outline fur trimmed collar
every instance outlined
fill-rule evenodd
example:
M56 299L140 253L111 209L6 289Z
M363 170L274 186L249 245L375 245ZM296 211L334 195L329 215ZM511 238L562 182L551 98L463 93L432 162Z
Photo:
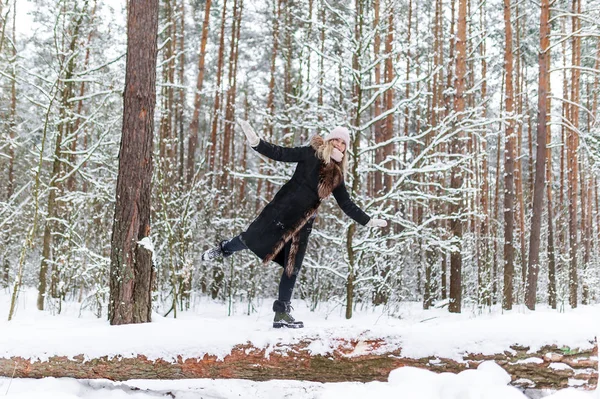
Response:
M324 139L319 135L315 135L311 138L310 143L311 147L316 151L318 151L325 143Z

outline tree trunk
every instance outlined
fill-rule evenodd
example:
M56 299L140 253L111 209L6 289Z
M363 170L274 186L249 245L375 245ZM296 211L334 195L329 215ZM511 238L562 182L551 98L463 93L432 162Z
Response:
M407 48L406 63L406 72L405 79L407 83L410 79L411 63L411 54L410 49L412 25L412 15L413 13L412 0L408 0L408 11L407 32L406 43L408 44ZM405 139L409 137L410 113L410 107L407 105L404 112L404 135ZM403 161L406 165L406 158L408 150L407 144L408 140L406 140L403 151ZM410 84L405 84L405 98L410 98Z
M395 73L392 54L393 54L394 30L394 16L395 10L393 1L388 0L388 6L386 10L388 14L388 22L385 46L385 51L387 58L385 64L385 81L389 86L384 95L386 112L391 111L394 107L394 87L392 83L395 77ZM395 112L390 112L387 116L385 121L384 140L388 142L394 137L394 122ZM393 186L392 175L388 173L384 176L383 183L385 193L389 193ZM390 143L383 147L383 159L390 159L393 153L394 145ZM391 163L387 168L392 168Z
M513 303L514 252L513 235L514 237L514 196L514 122L513 115L514 108L513 95L513 66L512 43L511 0L504 0L505 44L505 52L504 56L505 64L505 113L508 117L505 133L505 174L504 219L505 225L504 248L504 279L503 308L508 310L512 309Z
M44 230L42 246L42 257L40 265L37 304L38 310L43 310L45 298L47 291L47 275L52 262L52 242L56 227L55 219L58 214L58 208L57 199L62 188L58 182L62 170L63 138L70 136L72 129L70 118L72 114L70 99L73 95L74 82L72 81L76 64L74 55L79 38L79 32L85 15L87 11L87 0L79 12L79 16L73 23L73 33L65 53L70 57L65 69L61 72L65 83L61 91L60 112L60 122L57 128L52 170L50 177L46 220ZM56 288L58 284L59 274L56 263L52 268L52 295L57 298Z
M375 64L374 69L374 74L376 90L379 90L382 82L380 57L381 39L380 0L374 0L373 7L374 16L373 27L375 31L373 41L373 56ZM382 112L382 96L378 94L373 104L374 117L377 121L373 124L374 132L374 141L376 145L384 141L383 121L378 120ZM373 174L374 184L370 196L380 195L384 192L383 183L383 174L380 170L376 170ZM382 148L375 149L375 164L381 166L384 157Z
M184 121L184 111L186 100L185 89L186 85L185 78L185 14L185 0L180 0L179 8L180 12L179 21L180 25L180 29L178 45L178 81L180 86L178 91L179 97L178 103L176 105L176 122L175 127L179 134L178 143L179 147L178 156L178 181L183 184L185 172L185 163L184 158L185 152Z
M266 104L267 118L264 132L266 140L272 140L275 108L274 94L275 88L276 63L279 44L279 25L283 0L274 0L273 37L273 44L270 63L270 78L268 87L267 102ZM257 201L256 208L260 208L259 200L262 196L263 185L264 179L259 179L257 186L256 195ZM268 180L266 186L267 197L270 197L270 192L272 191L271 184ZM261 158L259 169L263 175L265 170L263 160Z
M154 113L156 101L156 66L157 58L158 0L128 0L127 51L122 137L119 155L119 169L117 181L115 213L111 243L110 291L109 316L111 325L146 322L151 321L151 294L153 277L152 252L149 248L140 244L141 240L150 237L150 224L153 159L152 153L153 143Z
M10 91L10 111L8 123L8 135L12 143L16 135L16 121L17 115L16 111L17 103L16 78L16 25L16 0L13 3L12 28L11 38L12 42L12 49L11 53L13 62L10 67L11 78ZM14 193L14 177L15 155L14 146L10 145L7 152L8 158L6 189L6 203L9 203ZM9 287L10 263L8 257L8 251L11 241L11 234L7 233L2 239L3 247L5 252L2 267L2 286ZM2 14L0 4L0 15ZM7 20L4 20L5 24L7 24Z
M537 146L536 155L536 162L535 181L533 199L533 214L531 224L529 254L529 260L525 301L527 307L531 310L535 310L539 265L539 252L544 196L546 166L547 138L547 92L549 76L549 58L548 53L550 41L549 37L550 29L549 23L550 13L549 0L542 0L541 5L540 32L539 73L538 96Z
M233 165L233 153L232 148L234 140L233 136L235 116L236 90L237 56L237 42L238 32L240 28L241 18L242 4L237 5L242 0L234 0L232 22L228 71L228 83L227 98L225 110L225 116L223 153L221 163L223 174L221 180L221 188L227 191L229 183L229 170Z
M450 205L450 213L453 217L450 222L451 232L457 241L456 245L458 248L451 253L450 260L450 300L449 311L455 313L461 313L462 297L462 256L461 252L462 244L463 223L460 217L462 210L462 200ZM457 129L462 129L460 123L463 118L461 114L465 111L466 55L467 7L467 0L459 0L458 15L456 49L455 84L454 86L456 90L454 101L454 110L457 115ZM462 172L459 166L455 166L451 173L451 188L455 190L461 189L463 184ZM462 154L462 144L461 140L462 134L458 131L452 140L452 154L458 155Z
M353 295L355 286L354 282L356 266L356 255L354 251L353 239L356 228L356 224L351 224L347 231L346 245L348 253L349 264L347 288L346 319L352 318ZM354 116L354 124L359 128L361 120L362 98L362 77L359 66L359 59L363 50L360 45L353 54L352 64L353 72L358 78L354 80L353 89L353 96L356 102L355 106L356 112ZM351 143L352 147L352 154L356 157L352 163L351 172L353 178L352 183L351 194L357 193L359 188L358 159L357 155L359 147L360 137L359 131L357 131ZM363 32L364 18L363 12L364 10L364 0L355 0L355 6L357 11L355 17L355 41L360 44Z
M223 0L223 5L221 21L220 36L217 67L216 74L215 95L212 118L210 148L208 149L209 171L215 173L216 151L218 142L217 135L218 124L220 116L221 92L222 89L221 84L223 69L223 58L225 43L225 28L226 20L227 0Z
M480 241L481 257L479 268L481 276L479 280L479 303L486 306L491 306L491 294L490 290L491 278L490 255L491 251L490 247L490 220L489 193L490 189L488 160L487 149L488 145L487 136L481 138L481 153L483 156L481 175L481 188L482 194L480 203L483 215L480 227L480 231L484 238ZM481 62L481 73L482 77L481 96L482 101L486 104L487 95L487 81L486 38L486 21L485 8L480 8L480 28L483 33L483 39L479 47ZM482 118L487 118L487 105L483 105Z
M552 191L553 186L552 182L553 178L552 163L552 150L551 146L547 145L546 156L547 158L546 168L548 219L548 243L547 247L548 259L548 304L554 309L556 309L557 301L556 270L555 244L554 229L554 212ZM547 128L551 119L551 99L547 97L546 118L546 122L547 144L551 144L551 129ZM551 93L550 79L546 79L546 93ZM546 47L546 57L550 61L550 49Z
M236 345L226 356L207 354L200 358L191 358L185 354L173 359L150 359L143 355L132 357L105 356L88 360L83 354L73 357L53 356L43 361L34 361L20 357L0 358L0 376L23 378L64 377L85 379L98 378L119 381L134 379L175 379L206 378L217 379L230 378L263 381L278 379L324 382L355 382L387 381L390 371L402 367L415 367L440 373L445 372L458 373L465 370L472 370L485 361L493 360L511 376L511 385L521 388L542 389L560 389L569 387L573 381L581 388L591 390L596 388L598 379L597 344L592 348L583 350L572 349L565 353L564 347L559 345L546 346L531 352L529 347L515 345L502 353L484 354L464 353L460 361L433 356L416 359L402 356L402 349L396 343L381 339L355 340L333 339L327 354L315 354L309 349L316 343L322 346L322 342L310 339L304 339L292 345L277 344L266 348L255 347L251 344Z
M521 155L523 148L523 122L516 122L516 146L514 150L515 162L515 199L518 204L518 214L514 216L518 218L518 232L520 256L521 279L522 292L524 295L527 276L527 255L525 239L525 195L523 173L523 168L524 162ZM522 76L520 38L521 34L520 21L520 8L518 2L515 7L515 40L516 44L515 53L515 74L514 72L516 93L514 96L514 107L516 115L523 115L523 85L524 80ZM528 140L530 145L532 140Z
M195 163L196 151L198 144L199 120L200 111L205 68L205 63L206 47L209 30L209 24L211 4L212 0L206 0L205 7L205 13L202 28L202 33L198 61L198 72L196 88L194 98L194 108L191 122L189 127L190 135L188 141L188 147L187 170L186 182L188 186L192 183L195 172Z
M72 131L73 131L73 138L71 144L71 153L69 157L70 164L74 166L76 165L76 157L79 134L79 130L81 125L83 111L84 97L86 87L85 80L81 82L78 95L80 99L77 103L77 110L75 116L75 120ZM90 45L93 37L96 33L96 29L91 29L87 37L85 49L85 56L83 66L83 70L87 70L89 65L91 49ZM70 170L70 175L67 181L67 190L71 192L75 191L76 183L76 174L74 170ZM90 17L90 25L93 25L96 18L97 2L96 0L94 2Z
M579 108L575 106L570 106L569 120L572 127L568 132L570 153L568 157L569 187L568 185L569 197L569 297L569 303L572 308L576 308L578 304L578 273L577 269L578 239L578 207L577 203L578 191L578 181L579 175L578 168L579 136L577 131L579 127ZM580 0L573 0L573 5L572 30L574 34L572 46L572 66L573 66L571 78L571 101L574 105L579 103L580 84L579 80L580 76L580 45L581 39L579 35L575 34L580 28L581 23L577 15L581 12L581 4Z

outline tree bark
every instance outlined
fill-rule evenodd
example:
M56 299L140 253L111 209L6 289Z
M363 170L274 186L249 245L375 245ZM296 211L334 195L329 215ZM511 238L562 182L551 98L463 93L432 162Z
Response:
M220 114L221 92L221 84L223 69L223 56L225 48L225 28L226 20L227 0L223 0L223 5L221 21L220 37L216 75L215 96L213 110L211 130L210 148L208 149L209 171L215 172L217 141L217 131Z
M534 352L529 352L529 347L515 345L503 353L485 355L465 353L461 362L433 356L418 359L402 357L401 348L386 349L387 342L383 339L355 340L349 341L341 339L332 341L332 346L325 355L311 355L310 346L315 340L304 339L292 345L277 344L273 347L259 348L249 344L237 345L224 358L207 353L201 358L178 357L175 361L168 359L151 360L143 355L127 358L107 356L87 360L82 354L69 359L65 356L55 356L43 361L34 361L20 357L0 358L0 376L23 378L62 377L91 379L103 378L118 381L133 379L145 379L230 378L260 381L279 379L325 382L370 381L387 381L390 371L400 367L410 366L430 370L438 373L445 372L455 373L475 368L484 361L493 360L511 375L511 385L523 388L548 389L559 389L569 387L569 381L579 381L581 388L591 390L597 386L597 345L591 349L565 352L561 346L545 346ZM536 358L536 362L524 360Z
M540 34L539 73L538 96L537 146L536 155L536 169L533 199L533 214L531 223L529 253L529 260L525 300L526 306L534 311L536 303L537 284L539 269L539 254L545 183L547 140L547 92L549 76L549 60L548 52L550 41L549 37L550 29L549 23L550 13L549 0L541 0Z
M234 162L233 145L235 142L233 135L234 131L236 96L237 82L236 78L237 74L239 33L241 28L241 15L243 8L243 0L234 0L233 11L229 61L227 98L225 114L224 140L222 162L223 175L221 181L221 189L228 189L229 183L229 168L233 168Z
M11 36L12 44L11 56L13 60L10 67L11 73L10 96L10 107L8 125L8 135L12 143L16 135L17 101L16 78L16 16L16 0L13 1L12 30ZM9 203L14 193L14 179L15 153L14 146L10 145L7 152L8 158L6 189L6 203ZM8 251L11 241L11 233L2 234L2 242L5 253L2 265L2 286L9 287L10 264L8 257ZM0 15L2 14L1 5L0 6ZM7 25L7 19L3 23Z
M110 290L109 317L111 325L146 322L151 321L151 288L153 277L152 253L149 249L139 244L140 240L148 237L150 233L151 191L153 164L153 141L154 113L156 101L156 78L158 11L158 0L128 0L127 51L122 138L119 155L119 169L117 181L115 212L111 244Z
M380 17L380 0L374 0L373 7L374 16L373 27L375 31L373 41L373 55L375 63L374 70L374 76L376 89L378 91L382 82L380 57L381 41L380 26L381 22ZM376 170L373 174L374 184L371 196L380 195L383 193L383 174L380 170ZM383 123L380 119L373 124L374 132L374 143L378 144L384 141ZM382 112L382 96L380 95L375 98L373 106L374 118L378 119ZM375 163L380 166L384 158L382 147L375 150Z
M206 46L208 37L208 32L211 4L211 0L206 0L204 20L202 27L202 33L200 46L200 50L198 58L198 74L196 88L194 98L194 108L191 122L189 127L190 133L188 141L188 149L186 182L188 186L191 185L195 172L195 163L196 151L198 144L199 120L201 102L202 96L201 96L204 78Z
M491 276L490 257L491 250L490 245L490 209L489 205L490 201L489 196L490 186L489 182L488 151L487 137L481 137L481 153L483 157L481 176L481 189L482 193L480 203L483 216L480 227L480 231L484 237L479 244L481 251L481 258L479 266L479 271L480 275L479 282L479 300L482 305L491 306L491 294L490 285L492 282ZM487 80L486 39L486 19L485 8L481 8L480 13L480 28L483 33L483 39L479 47L481 59L481 72L482 78L481 95L482 101L486 104L487 95ZM487 117L487 105L484 105L482 115L483 119Z
M557 301L556 270L555 242L554 229L554 215L553 196L552 183L553 179L552 166L552 148L547 145L546 177L548 217L548 242L547 246L548 260L548 304L554 309L556 309ZM546 119L547 127L551 119L551 99L548 97L546 112ZM551 143L551 130L546 127L547 139L547 144ZM548 78L546 82L547 85L546 92L550 94L550 81ZM546 49L546 55L550 60L550 50Z
M462 211L462 200L450 205L450 213L453 217L450 223L451 232L457 241L456 245L458 248L453 251L450 256L450 300L449 311L455 313L460 313L462 304L462 256L461 252L463 227L460 215ZM456 49L455 80L455 86L456 92L454 100L454 110L457 115L457 124L461 124L462 114L465 110L466 56L467 4L467 0L459 0L458 15ZM462 188L463 182L462 172L459 166L455 166L451 173L451 188L455 190ZM457 155L462 154L461 132L457 132L455 136L452 140L452 145L451 153ZM462 129L461 125L456 129Z
M577 268L578 240L578 207L577 203L578 195L579 163L578 159L579 145L579 136L578 132L579 124L579 108L575 106L569 106L570 112L568 116L572 126L568 133L570 150L568 158L569 194L569 297L569 303L572 308L576 308L578 304L578 272ZM574 34L572 46L572 56L571 95L570 101L574 104L579 103L580 95L580 70L579 70L581 55L580 45L581 39L579 35ZM573 33L577 32L580 28L581 23L578 15L581 11L581 0L573 0L573 18L572 29Z
M504 277L503 308L508 310L512 309L513 303L514 254L514 196L514 122L513 115L514 107L512 37L511 6L511 0L504 0L505 44L505 52L504 56L505 64L505 113L508 117L505 133L505 174L504 219L505 226L504 245Z

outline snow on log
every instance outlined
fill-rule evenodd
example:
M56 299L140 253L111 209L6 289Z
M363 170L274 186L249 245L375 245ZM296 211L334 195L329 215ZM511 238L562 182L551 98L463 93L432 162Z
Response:
M176 360L150 359L142 355L135 357L105 357L86 359L81 355L70 358L63 356L54 356L44 360L27 359L19 357L0 358L0 376L39 378L44 377L103 378L119 381L133 379L233 378L259 381L275 379L306 380L320 382L361 381L386 381L390 370L405 366L411 366L439 372L457 372L476 367L483 361L493 360L511 375L513 385L525 388L545 389L558 389L571 386L586 389L595 389L598 379L598 342L590 342L594 348L584 350L555 346L547 346L535 351L523 346L514 346L502 353L491 355L465 354L462 361L433 357L417 359L403 357L401 349L388 350L384 339L351 341L339 340L324 353L313 348L319 348L319 343L312 340L304 340L292 345L283 345L266 348L258 348L248 344L235 346L229 354L222 358L207 354L200 358L186 358L180 355Z

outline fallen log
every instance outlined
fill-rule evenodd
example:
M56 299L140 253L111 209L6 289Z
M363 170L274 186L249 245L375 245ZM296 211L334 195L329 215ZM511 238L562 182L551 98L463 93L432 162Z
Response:
M222 358L207 354L201 358L149 359L142 354L135 357L104 357L87 359L82 354L71 358L64 356L54 356L44 360L27 359L20 357L0 358L0 376L39 378L43 377L102 378L118 381L134 379L234 378L261 381L275 379L306 380L320 382L367 381L386 381L390 371L398 367L411 366L439 372L458 372L477 367L482 361L493 360L511 375L513 385L524 388L543 389L559 389L572 386L590 390L596 388L598 380L598 347L596 341L591 349L562 348L558 346L547 346L535 351L523 346L514 346L502 353L490 355L476 354L465 354L461 361L432 356L419 359L403 357L401 348L387 349L384 339L350 341L339 340L324 354L314 350L315 341L304 340L292 345L278 345L266 348L257 348L250 344L238 345L227 355Z

